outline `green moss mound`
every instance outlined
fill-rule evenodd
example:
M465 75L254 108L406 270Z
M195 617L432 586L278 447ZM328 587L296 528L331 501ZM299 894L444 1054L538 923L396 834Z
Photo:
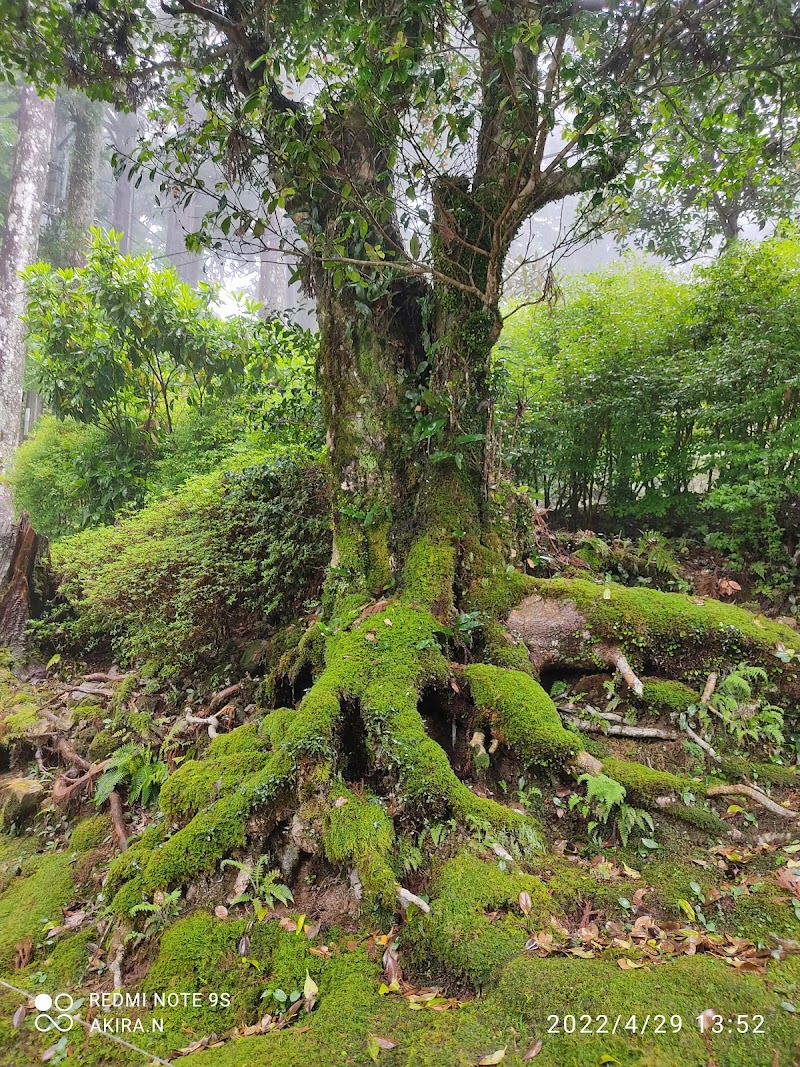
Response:
M546 922L550 912L550 898L544 884L536 877L501 869L499 865L471 855L462 855L445 863L433 882L430 914L416 919L405 936L416 968L435 978L445 977L452 982L484 986L500 966L522 951L529 932ZM525 891L531 898L532 910L526 918L520 907L519 897Z
M582 748L581 740L576 734L564 728L554 704L539 684L526 673L483 664L465 666L464 672L477 708L491 719L494 730L525 763L543 765L551 764L564 765Z
M324 568L330 557L330 533L327 515L327 475L320 465L303 460L281 458L235 473L220 471L194 478L173 495L158 500L113 526L84 531L53 546L53 566L59 577L60 605L34 627L40 643L58 642L60 650L108 644L123 660L151 660L164 676L179 676L201 668L208 671L233 653L235 633L243 627L252 638L264 637L277 625L296 619L305 601L320 592Z
M665 673L688 672L723 663L733 663L754 656L773 672L794 676L794 669L785 671L775 653L780 646L794 647L798 636L790 628L736 606L724 604L712 598L701 600L679 593L666 593L643 587L626 587L612 582L601 586L582 579L528 579L529 590L545 597L571 599L586 619L595 637L616 641L632 653L643 649Z

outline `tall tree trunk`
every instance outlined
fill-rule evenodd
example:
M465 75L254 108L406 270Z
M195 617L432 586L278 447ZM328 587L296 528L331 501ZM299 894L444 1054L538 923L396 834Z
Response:
M80 267L85 261L88 232L95 219L95 197L103 135L104 105L77 94L72 103L72 112L75 124L75 130L70 158L65 210L63 258L67 266Z
M115 175L112 217L112 227L116 233L121 234L120 249L124 255L130 254L131 248L131 237L135 191L135 185L126 172ZM115 116L114 131L114 150L122 157L129 156L135 145L138 133L138 121L136 113L119 113Z
M186 235L198 229L203 213L197 204L198 193L188 207L177 201L168 210L165 252L180 279L191 287L196 287L203 275L203 255L187 250L185 241Z
M37 250L55 107L52 99L41 97L33 87L25 85L21 95L15 161L6 220L6 228L0 256L0 475L4 474L19 440L21 417L25 355L24 332L22 318L25 308L25 293L19 274L34 261ZM10 545L10 535L13 517L9 488L0 479L0 573L4 572Z

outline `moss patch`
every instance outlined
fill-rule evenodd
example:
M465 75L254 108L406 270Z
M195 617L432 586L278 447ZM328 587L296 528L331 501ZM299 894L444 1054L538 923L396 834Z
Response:
M551 907L551 899L541 880L532 876L500 869L498 864L465 854L445 863L433 883L430 915L417 918L410 924L404 937L416 968L436 978L444 977L455 983L467 982L479 987L485 984L501 965L521 952L530 931L546 923ZM531 914L526 918L519 907L519 893L528 892L533 906Z
M48 920L58 923L62 916L62 909L74 899L74 885L71 862L71 853L59 852L31 856L23 861L21 872L12 879L0 897L0 971L8 973L18 944L24 937L32 937L35 944L43 934L43 924Z

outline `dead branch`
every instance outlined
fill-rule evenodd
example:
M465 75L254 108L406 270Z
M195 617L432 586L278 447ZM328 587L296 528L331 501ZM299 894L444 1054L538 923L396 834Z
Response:
M430 907L423 899L398 884L397 889L397 897L401 910L405 911L411 903L415 905L423 912L430 913Z
M719 762L720 758L712 746L703 738L687 725L683 729L687 736L710 756L714 761Z
M208 730L208 736L212 739L217 736L219 725L219 721L217 715L201 716L197 716L193 714L187 709L185 716L186 722L190 724L205 725Z
M594 777L602 773L603 763L599 760L584 750L576 754L570 766L575 771L588 774Z
M680 737L676 732L655 727L642 727L606 721L600 723L573 717L565 717L568 723L583 732L595 733L604 735L634 738L640 740L654 740L675 741Z
M800 820L800 812L789 809L775 802L760 790L753 786L741 784L712 786L705 789L708 797L721 796L745 796L778 817L794 820Z
M123 852L127 850L127 834L124 819L124 814L122 800L117 790L112 790L109 796L109 804L112 826L119 842L120 848Z
M114 683L121 682L132 676L129 674L112 674L104 672L94 672L96 673L87 674L84 678L85 681L107 682Z
M218 708L225 704L229 697L237 694L241 688L241 683L236 683L216 693L212 697L209 706L210 711L213 712Z

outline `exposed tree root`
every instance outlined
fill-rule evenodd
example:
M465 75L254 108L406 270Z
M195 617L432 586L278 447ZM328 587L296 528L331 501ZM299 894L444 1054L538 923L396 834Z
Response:
M95 778L103 772L110 764L111 760L107 759L89 767L85 774L78 778L72 780L64 777L57 778L52 790L53 803L58 807L66 806L71 801L73 797L88 786L92 786Z
M115 788L109 795L109 806L112 825L120 847L123 852L127 850L128 838L124 818L124 814L122 800L120 795Z
M711 786L706 789L706 795L710 797L721 796L746 796L771 813L781 818L795 820L800 820L800 812L784 807L773 800L760 790L753 786L743 784Z

